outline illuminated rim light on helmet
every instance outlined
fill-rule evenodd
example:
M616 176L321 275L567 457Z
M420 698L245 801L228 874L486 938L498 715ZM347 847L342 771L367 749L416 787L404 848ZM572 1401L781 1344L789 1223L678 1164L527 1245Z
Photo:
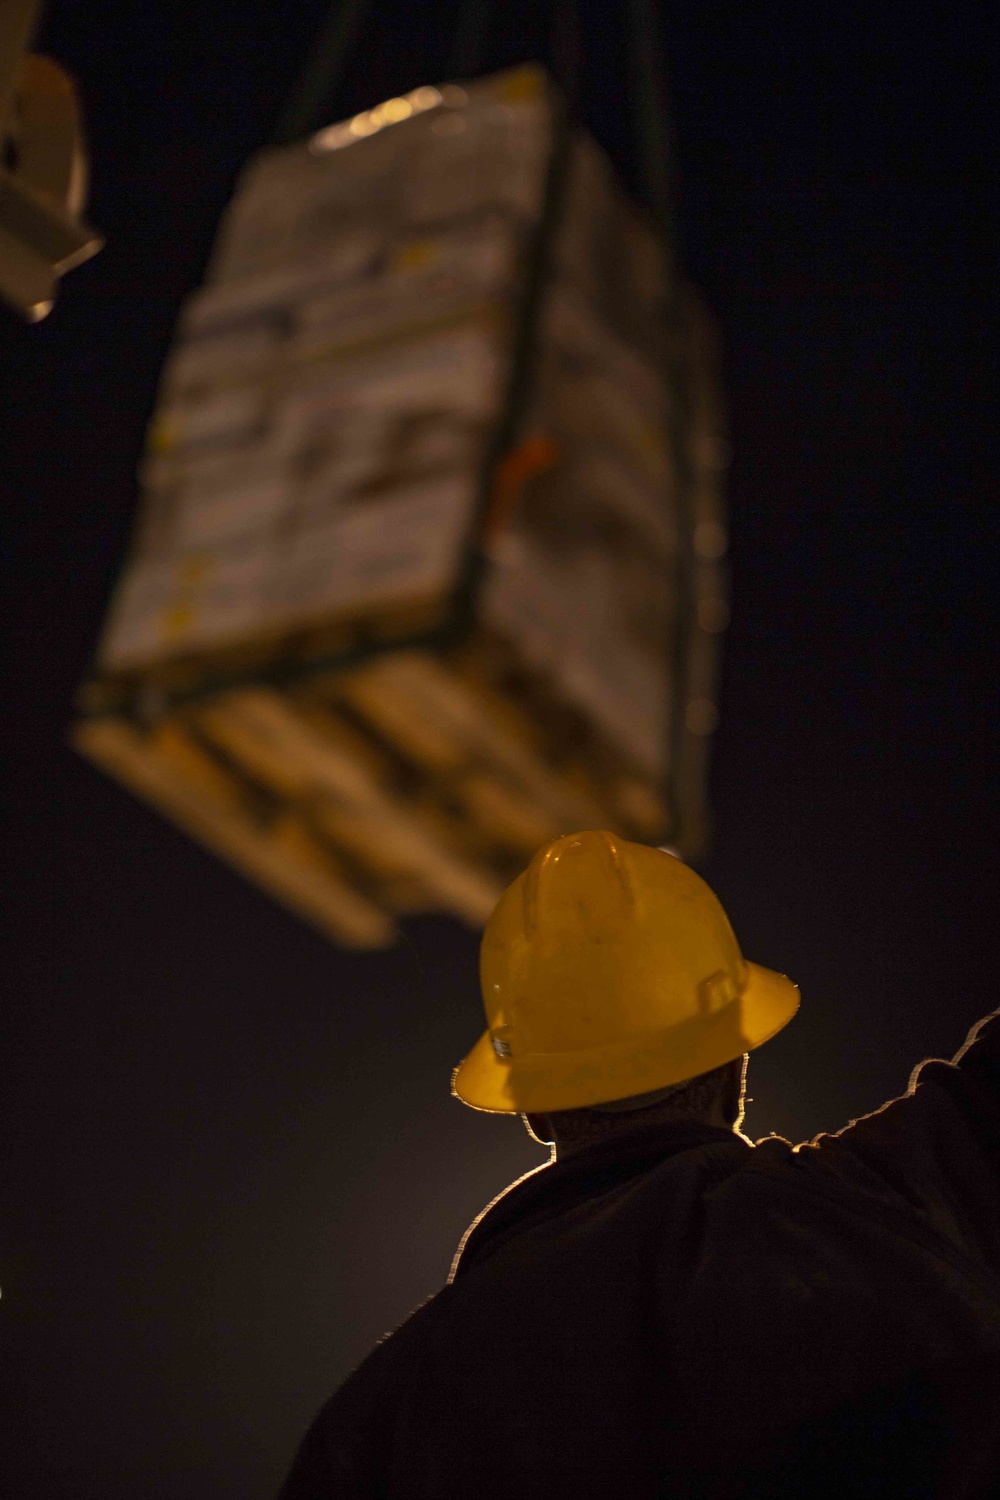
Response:
M325 128L314 135L309 142L309 150L316 155L343 148L394 124L400 123L416 115L438 107L459 108L468 102L466 91L457 85L444 85L441 89L431 86L420 86L404 96L394 97L345 121Z

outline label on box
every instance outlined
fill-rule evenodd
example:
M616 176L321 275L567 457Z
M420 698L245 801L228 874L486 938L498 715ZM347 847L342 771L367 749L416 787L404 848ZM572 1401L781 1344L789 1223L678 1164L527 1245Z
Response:
M261 636L309 627L337 617L430 598L447 591L455 581L471 523L474 487L470 474L454 474L419 484L411 483L374 500L341 511L324 522L211 547L187 550L170 559L139 560L126 574L114 602L99 658L104 669L123 670Z

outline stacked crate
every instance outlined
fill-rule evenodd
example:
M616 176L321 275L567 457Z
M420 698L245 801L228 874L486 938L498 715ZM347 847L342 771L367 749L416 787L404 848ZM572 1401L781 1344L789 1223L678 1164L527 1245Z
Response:
M581 826L605 826L693 853L702 834L704 776L697 752L712 729L715 641L725 622L719 484L722 450L705 320L687 293L683 403L665 373L663 256L599 149L583 131L564 129L558 99L541 70L528 66L466 87L420 88L293 147L265 151L248 166L223 223L205 286L189 300L167 365L143 467L140 518L73 734L80 749L341 942L372 947L391 941L397 914L445 909L477 924L543 840Z

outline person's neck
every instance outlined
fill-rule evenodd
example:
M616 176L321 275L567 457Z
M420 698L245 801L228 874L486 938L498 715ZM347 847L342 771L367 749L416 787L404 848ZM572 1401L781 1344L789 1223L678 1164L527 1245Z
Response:
M640 1111L617 1117L612 1124L610 1117L603 1117L600 1124L591 1130L588 1125L579 1131L566 1131L553 1127L554 1160L560 1161L587 1149L630 1137L647 1130L669 1130L672 1125L689 1129L705 1128L735 1131L735 1127L719 1110L703 1116L683 1115L667 1116L651 1111L648 1118L644 1118L645 1112Z

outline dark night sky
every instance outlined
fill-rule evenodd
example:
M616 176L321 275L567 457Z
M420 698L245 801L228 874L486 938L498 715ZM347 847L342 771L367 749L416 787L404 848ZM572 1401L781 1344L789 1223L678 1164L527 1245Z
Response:
M339 953L66 749L64 733L129 529L136 462L176 307L198 279L236 168L267 136L324 9L316 1L86 6L52 4L41 45L75 71L87 103L94 181L89 217L108 234L107 250L67 280L53 317L33 330L0 316L6 612L7 838L0 1334L4 1500L265 1500L314 1408L378 1338L441 1282L466 1221L539 1153L513 1123L467 1112L447 1097L449 1071L480 1029L475 936L446 919L413 921L396 951L363 958ZM996 996L995 458L996 141L991 6L750 5L678 6L666 34L681 168L686 263L725 325L735 458L731 479L733 602L713 777L716 841L707 870L750 957L790 973L803 988L802 1015L753 1061L749 1132L811 1136L899 1093L922 1055L952 1052ZM444 74L449 7L388 3L371 23L333 117ZM588 7L586 94L597 133L629 165L614 5ZM507 4L489 58L498 65L537 51L531 4Z

